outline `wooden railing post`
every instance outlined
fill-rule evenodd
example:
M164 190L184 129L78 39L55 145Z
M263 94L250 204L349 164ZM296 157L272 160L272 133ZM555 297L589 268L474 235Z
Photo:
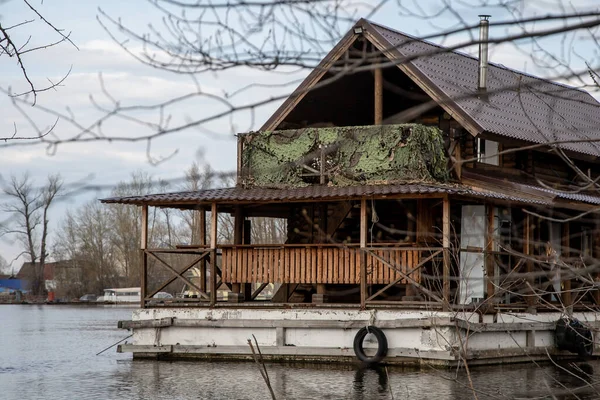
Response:
M217 289L216 285L217 265L216 266L217 260L217 204L213 202L211 206L211 221L210 244L211 251L210 266L210 305L213 306L217 303Z
M361 309L366 309L367 289L367 255L366 251L367 235L367 199L361 199L360 220L360 287Z
M487 285L486 290L488 299L494 297L495 288L494 283L495 267L493 251L494 233L494 213L495 209L493 205L489 204L486 206L487 216L487 227L485 243L485 254L486 278Z
M595 219L594 230L592 233L592 247L590 256L596 259L600 258L600 221L597 216ZM597 287L591 291L596 307L600 306L600 290L599 286L595 286ZM600 275L597 271L591 274L594 281L594 285L598 285L600 280Z
M526 281L533 287L534 282L533 275L533 270L534 268L532 256L533 256L533 246L534 226L531 221L532 219L531 215L527 213L525 217L524 238L524 251L526 258ZM529 313L535 309L536 300L534 290L528 289L524 291L527 295L526 302L528 306Z
M148 206L143 204L142 209L142 218L141 241L140 245L141 253L141 259L142 263L141 267L140 298L140 307L145 309L145 300L147 292L147 256L146 251L148 243Z
M570 226L569 222L562 223L562 231L561 256L565 259L570 258ZM562 299L563 303L566 307L570 307L572 304L571 281L570 277L565 280L561 278L563 285ZM570 270L565 268L560 268L560 266L555 266L560 269L562 274L571 274ZM566 262L570 262L568 259ZM574 267L572 264L570 267Z
M202 209L198 211L200 213L199 234L200 241L199 245L206 246L206 211L203 207ZM200 280L201 278L200 286L202 290L206 293L206 281L207 273L206 275L207 265L207 261L204 257L200 262Z
M450 300L450 262L451 264L450 255L450 233L451 229L450 224L450 202L448 196L443 197L443 228L442 232L443 236L442 238L443 252L443 284L442 288L443 300L443 307L444 311L449 310Z

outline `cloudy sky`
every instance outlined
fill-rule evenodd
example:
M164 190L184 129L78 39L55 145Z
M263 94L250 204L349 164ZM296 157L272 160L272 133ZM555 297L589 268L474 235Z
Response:
M244 68L221 74L210 73L197 75L194 80L184 75L165 72L142 64L126 53L104 30L97 19L101 12L116 19L120 18L125 25L140 32L147 32L149 24L160 28L162 14L145 0L107 0L100 2L90 1L45 0L32 2L45 17L65 33L71 32L71 38L78 48L67 43L27 54L24 59L28 74L37 86L58 81L70 70L68 78L58 88L39 94L36 107L25 105L15 108L7 96L0 96L0 137L11 136L16 127L18 136L32 136L37 134L31 123L43 130L57 122L52 136L66 138L78 133L77 128L66 119L45 113L38 107L46 107L72 117L84 127L104 115L98 108L110 109L116 101L125 106L157 104L169 98L197 91L199 86L204 93L220 96L233 93L250 83L286 85L268 88L256 87L234 97L233 102L238 105L290 92L307 71L285 70L279 73L266 73ZM176 180L195 161L219 171L234 171L236 166L235 133L257 129L281 102L277 100L254 110L241 112L155 140L148 151L146 142L110 142L101 141L67 143L52 149L42 145L30 146L25 143L0 142L0 177L4 182L12 175L20 175L28 171L39 186L48 174L60 173L67 183L87 182L103 188L63 198L54 207L51 217L53 228L67 210L87 201L109 195L111 186L128 178L133 171L145 171L158 178ZM14 36L22 43L29 39L29 47L46 44L59 38L56 33L43 24L21 0L0 1L0 23L7 27L30 19L34 21L15 31ZM446 13L435 19L427 20L408 16L397 7L397 2L390 1L370 17L374 21L417 36L454 28L458 22L455 15ZM597 63L597 49L591 41L583 41L575 37L552 38L541 41L545 47L577 69L584 65L582 56ZM518 50L512 45L493 46L490 57L493 61L521 70L548 76L551 72L534 64L530 56L536 48L523 43ZM204 97L194 97L169 111L172 126L224 110L223 105ZM27 89L27 85L15 60L2 55L0 59L0 88L17 93ZM109 136L133 137L146 135L150 132L147 128L123 119L112 119L102 126L102 133ZM473 8L462 2L458 13L469 23L477 24L479 14L493 14L492 22L512 18L505 10L491 7ZM526 2L530 8L523 10L527 15L559 12L556 0ZM0 240L0 254L10 262L21 250L16 242L6 237ZM597 8L591 1L578 0L568 3L578 11ZM158 121L166 116L153 111L134 114L148 121ZM446 38L434 38L436 42L457 43L469 38L463 34ZM440 9L440 1L416 2L427 11ZM492 29L492 34L506 34L505 28ZM138 44L131 42L127 45L135 51L141 49ZM8 216L0 211L0 221L5 221ZM169 158L155 166L150 162ZM413 7L410 2L401 2L408 7ZM565 53L565 48L578 50ZM1 194L0 203L7 199Z

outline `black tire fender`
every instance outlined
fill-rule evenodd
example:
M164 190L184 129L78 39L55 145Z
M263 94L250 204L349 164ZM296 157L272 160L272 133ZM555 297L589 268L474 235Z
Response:
M577 337L577 352L579 356L585 358L593 355L594 345L593 338L592 334L590 330L586 328L587 329L582 329L579 333Z
M383 331L375 326L368 326L360 329L355 336L353 345L354 351L358 359L363 362L369 364L376 364L382 361L385 357L387 355L388 347L387 339ZM364 351L363 344L364 339L369 332L377 338L378 346L377 351L375 355L371 357L367 356Z

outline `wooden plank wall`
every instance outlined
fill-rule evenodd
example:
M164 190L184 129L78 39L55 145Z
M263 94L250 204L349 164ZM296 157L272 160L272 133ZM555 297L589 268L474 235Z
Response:
M281 283L315 283L338 284L360 284L360 250L356 248L328 247L278 247L274 248L264 247L251 248L247 247L223 247L222 252L222 262L223 282L232 283L262 283L266 282ZM420 271L410 271L419 263L420 251L407 249L372 249L373 253L405 272L410 272L413 279L420 283ZM367 254L367 280L369 284L387 284L400 278L400 274L389 267L378 258ZM405 283L405 279L401 279L400 283Z

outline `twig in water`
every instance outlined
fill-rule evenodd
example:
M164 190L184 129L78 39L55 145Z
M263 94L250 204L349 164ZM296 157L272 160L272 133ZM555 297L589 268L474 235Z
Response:
M254 347L251 340L248 338L248 343L252 352L254 361L258 366L261 374L270 392L272 399L276 400L276 397L271 386L266 367L256 338L253 334L252 336L254 339L259 356L255 353Z
M391 398L391 400L394 400L394 397L390 382L389 375L388 371L387 366L384 366L387 378L388 387Z
M131 334L126 337L122 339L108 347L97 353L96 356L97 356L108 350L116 345L129 338L133 336L133 334Z

